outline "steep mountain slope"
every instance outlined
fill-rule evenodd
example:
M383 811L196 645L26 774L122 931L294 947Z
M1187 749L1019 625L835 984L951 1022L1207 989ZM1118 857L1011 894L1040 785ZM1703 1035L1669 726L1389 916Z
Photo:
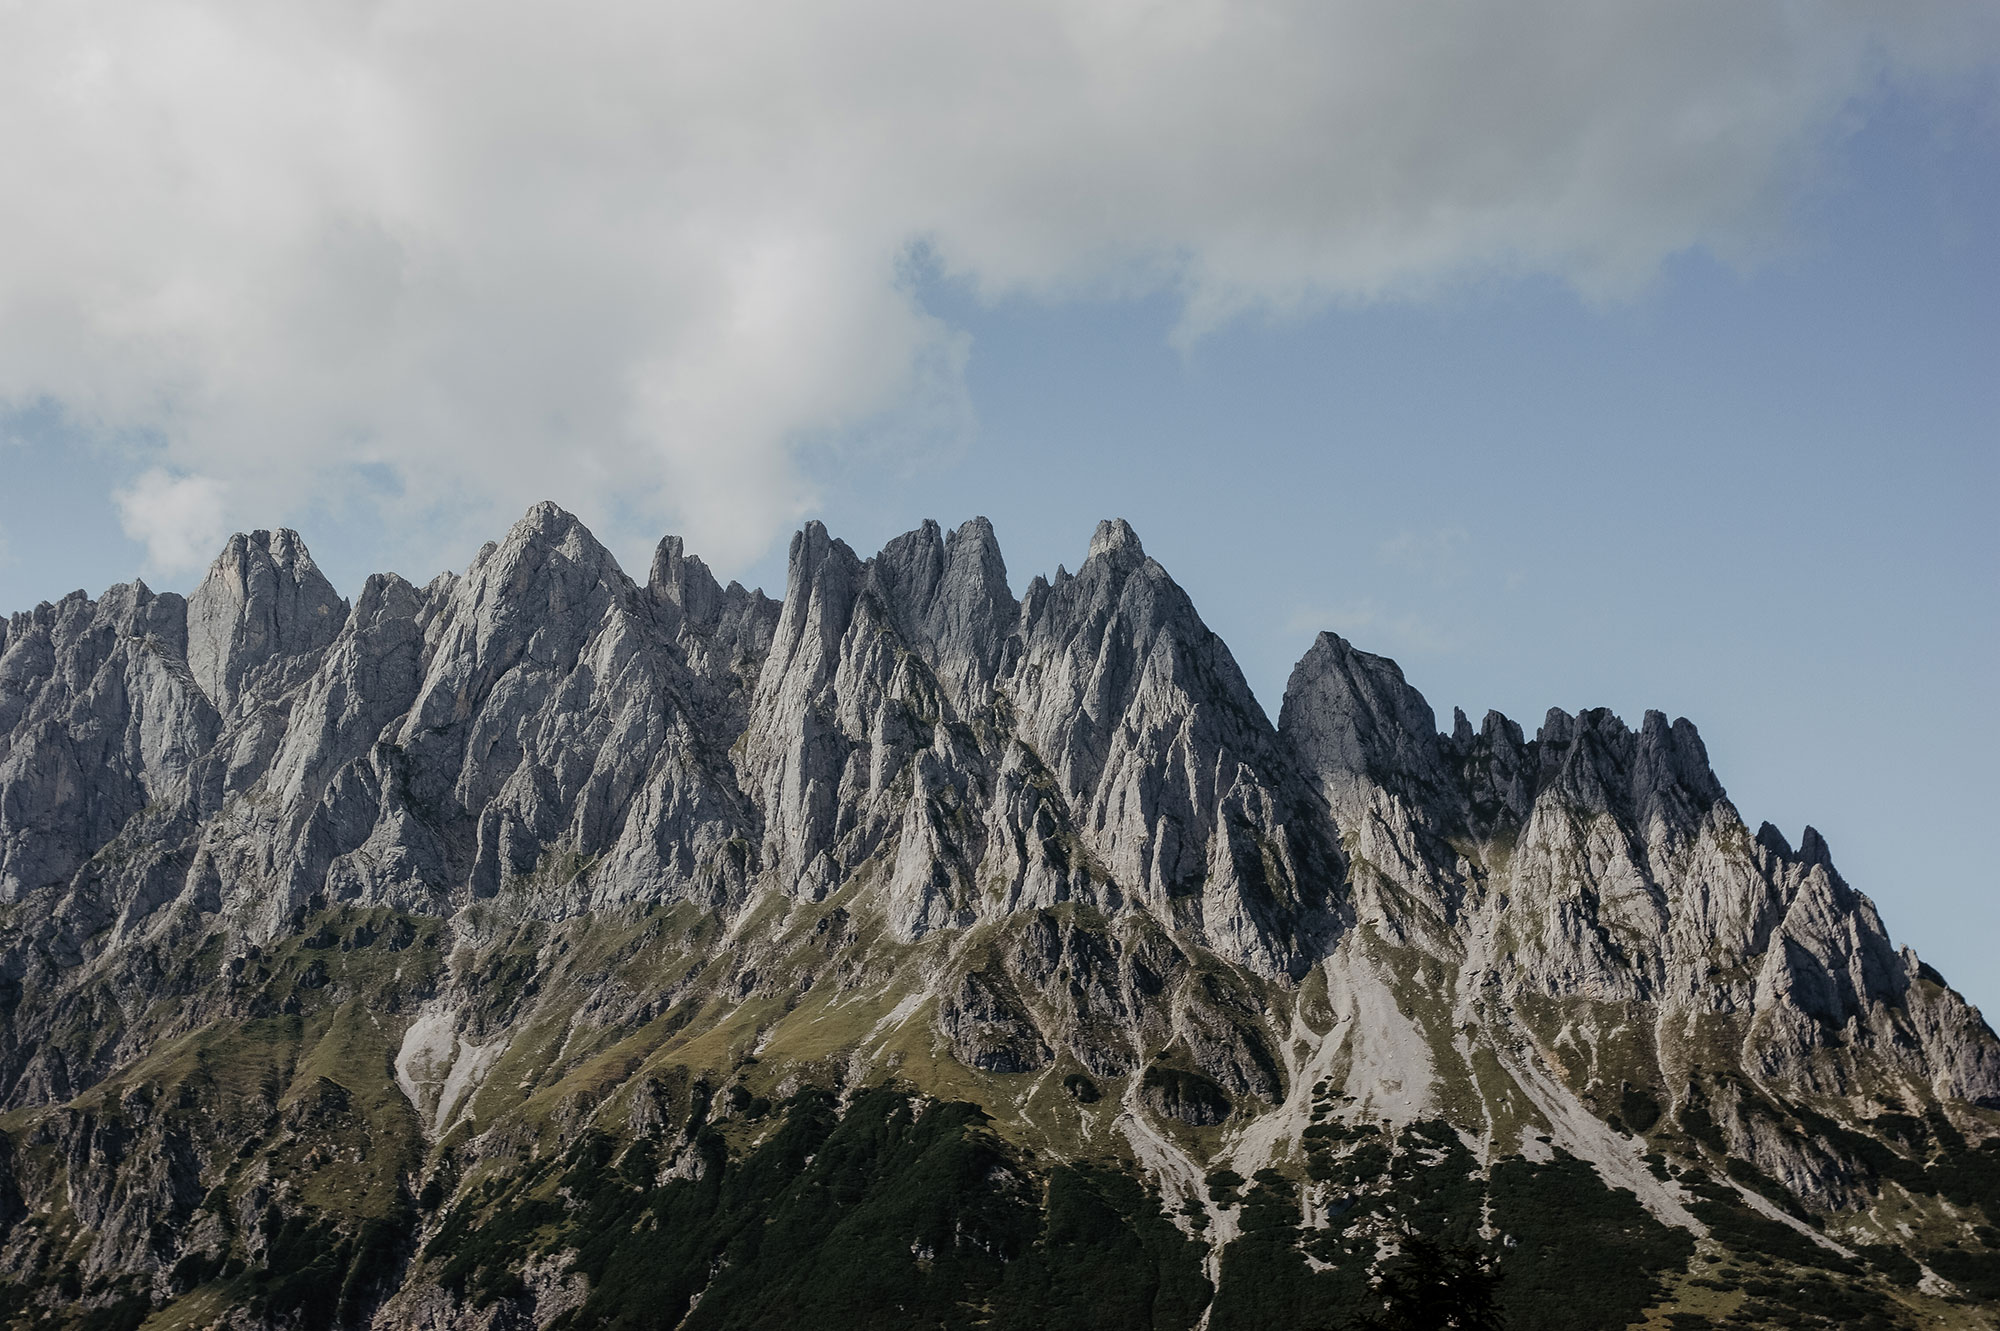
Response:
M1323 633L1295 670L1274 727L1190 602L1122 521L1102 523L1081 566L1012 593L990 525L921 526L865 561L815 523L794 538L784 602L717 581L670 536L640 586L572 516L543 503L466 569L422 587L379 574L346 606L291 532L238 535L188 599L129 585L12 616L0 634L0 1308L20 1324L309 1326L876 1325L1376 1326L1431 1299L1494 1306L1511 1326L1988 1325L2000 1284L2000 1041L1836 873L1823 839L1745 828L1687 721L1550 711L1534 737L1497 713L1445 732L1393 663Z

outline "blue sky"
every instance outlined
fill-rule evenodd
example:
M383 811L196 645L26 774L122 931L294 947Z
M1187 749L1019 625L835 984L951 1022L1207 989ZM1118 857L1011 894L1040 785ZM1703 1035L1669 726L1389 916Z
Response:
M374 102L332 127L271 117L315 150L265 144L199 101L162 93L184 125L187 175L246 200L225 224L162 193L169 235L108 230L71 254L21 202L0 231L56 253L55 277L0 271L0 606L19 607L143 574L156 586L185 588L232 525L298 526L343 591L378 566L423 578L545 493L582 513L636 571L656 534L685 530L726 574L778 591L786 533L816 515L864 553L925 517L990 516L1017 589L1061 560L1074 568L1097 518L1121 514L1191 593L1275 717L1284 678L1320 627L1396 658L1448 723L1495 706L1532 728L1544 711L1607 704L1634 722L1648 706L1700 725L1717 769L1747 822L1812 823L1905 941L1990 1012L2000 1011L2000 887L1985 844L2000 792L2000 114L1991 24L1951 41L1871 27L1844 45L1818 33L1776 35L1771 69L1735 54L1741 86L1712 75L1710 50L1764 49L1671 24L1633 56L1633 35L1573 37L1638 63L1545 108L1439 81L1427 136L1354 129L1309 190L1283 165L1293 143L1351 125L1309 78L1238 125L1245 141L1164 152L1119 125L1017 132L1013 115L963 107L919 169L877 157L875 129L830 138L813 161L851 172L853 187L800 177L788 161L780 189L699 155L671 159L715 197L732 200L685 225L686 196L632 204L631 180L655 178L615 151L574 165L587 124L543 161L477 153L458 195L413 202L393 164L406 143L517 143L522 110L463 70L456 105L489 108L477 124L412 113L393 147L369 157L365 128L387 115ZM656 110L661 124L724 122L734 142L763 131L768 101L709 88L710 102ZM585 201L526 221L455 222L555 174ZM837 124L905 126L909 108L844 85L808 110ZM316 74L342 33L254 39L273 69ZM1514 108L1520 128L1494 132L1461 157L1436 146L1487 131L1448 115L1453 97ZM1215 62L1235 39L1204 29L1175 32L1165 69ZM1683 122L1721 125L1695 148L1651 136L1651 90ZM1570 132L1598 107L1619 167L1577 166L1598 143ZM706 265L657 266L646 229L627 227L619 207ZM1421 119L1404 92L1355 92L1361 108ZM256 283L189 257L238 243ZM238 34L183 55L195 73L253 40ZM1530 189L1475 180L1482 161L1515 163ZM147 300L124 305L92 286L106 266ZM277 73L222 109L283 101ZM1062 73L1022 60L1004 67L1032 89ZM437 253L499 256L432 278ZM574 66L602 82L603 51L579 51ZM1523 61L1573 38L1551 26ZM229 229L246 212L264 228L247 240Z

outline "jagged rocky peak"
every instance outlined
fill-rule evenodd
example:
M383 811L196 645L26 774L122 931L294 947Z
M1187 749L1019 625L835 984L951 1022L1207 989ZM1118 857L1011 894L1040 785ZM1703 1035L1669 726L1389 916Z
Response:
M1478 729L1456 708L1450 734L1439 733L1432 709L1392 660L1356 649L1334 633L1322 633L1292 673L1280 717L1280 732L1305 769L1315 776L1339 819L1350 822L1376 816L1364 811L1375 790L1396 797L1406 815L1442 834L1483 842L1514 837L1527 825L1540 799L1578 814L1612 814L1638 838L1691 834L1710 809L1728 807L1723 787L1710 768L1705 747L1693 723L1649 710L1636 731L1607 709L1550 710L1531 742L1520 726L1495 710L1487 713Z
M787 592L748 719L738 774L764 815L766 865L793 890L817 898L880 855L890 856L891 917L903 935L1025 906L1079 898L1110 909L1129 898L1266 968L1292 966L1297 956L1285 907L1308 897L1292 860L1311 830L1294 825L1276 737L1229 652L1125 522L1103 523L1077 576L1033 581L1023 602L1015 602L991 524L976 517L948 536L934 521L896 538L867 561L812 522L793 538Z
M1053 582L1035 577L1020 605L1021 654L1013 672L1032 716L1030 724L1067 756L1058 766L1077 789L1092 784L1104 758L1106 733L1134 706L1150 711L1146 729L1165 718L1163 712L1200 702L1214 705L1221 713L1207 720L1237 733L1238 738L1269 734L1272 728L1229 649L1201 619L1189 597L1160 564L1146 556L1136 532L1121 518L1099 523L1084 562L1073 575L1059 567Z
M1107 557L1124 564L1136 564L1144 561L1146 557L1137 533L1124 518L1102 520L1094 531L1086 558Z
M990 714L1001 651L1012 626L1013 604L988 524L978 520L947 539L934 521L895 539L866 561L817 522L807 524L792 541L786 594L752 700L738 772L764 814L766 861L789 890L810 897L822 895L878 855L892 855L889 892L897 931L911 936L944 921L967 921L980 909L973 875L991 841L986 828L967 825L971 792L985 783L994 757L951 726Z
M225 716L235 710L245 676L278 658L295 657L320 649L332 641L346 618L347 605L322 574L296 532L282 529L233 535L187 603L187 663L201 689Z
M689 625L700 631L711 631L723 611L723 590L701 558L684 553L682 537L668 534L662 538L656 550L648 581L648 589L656 600L679 611Z
M1281 707L1279 728L1308 767L1325 781L1342 785L1369 779L1401 790L1411 784L1436 791L1447 783L1433 711L1420 692L1408 684L1394 660L1358 650L1337 634L1322 631L1292 672Z
M1114 883L1164 919L1185 919L1219 952L1269 971L1296 971L1338 874L1323 836L1302 810L1279 739L1228 648L1204 623L1186 594L1144 550L1128 522L1100 523L1087 558L1075 574L1032 581L1021 603L1019 635L1005 685L1021 732L1055 776Z
M1006 569L989 521L975 517L947 536L934 520L889 541L877 555L865 561L818 522L809 522L792 538L786 592L771 655L784 673L833 665L859 613L871 616L925 662L962 713L985 707L1019 609L1007 585Z
M1018 607L1008 585L1006 569L990 522L977 516L946 536L934 520L889 542L869 564L870 583L908 644L922 652L955 706L962 712L978 707L995 680Z
M1670 725L1662 712L1648 710L1637 732L1606 708L1593 708L1574 715L1551 708L1536 738L1538 785L1560 791L1579 806L1596 811L1625 811L1645 823L1658 816L1679 823L1727 797L1709 765L1707 752L1693 723L1682 717Z
M788 560L787 587L772 648L772 660L793 663L803 650L822 663L835 652L850 620L863 577L862 561L844 541L831 537L822 523L811 521L792 537Z
M526 603L523 609L561 615L574 608L561 598L578 590L600 586L623 593L632 585L615 558L579 518L551 502L543 501L532 506L509 530L500 543L484 548L466 571L465 583L483 583L493 593ZM545 602L539 599L544 593L556 599Z
M429 627L434 672L427 688L445 683L444 670L457 688L459 672L469 672L476 693L525 658L551 665L573 663L590 633L613 608L626 602L634 589L614 558L575 516L546 500L534 506L511 527L503 541L483 547L461 578L454 581L446 602Z
M956 699L969 699L992 682L1002 668L1008 632L1020 610L1009 586L1006 568L993 527L985 517L974 517L947 536L944 575L925 617L925 631L934 645L940 679Z

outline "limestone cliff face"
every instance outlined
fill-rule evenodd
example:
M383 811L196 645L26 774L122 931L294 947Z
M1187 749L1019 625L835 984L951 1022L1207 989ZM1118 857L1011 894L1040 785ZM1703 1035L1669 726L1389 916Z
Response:
M1393 662L1322 633L1295 669L1274 727L1224 645L1125 522L1101 524L1079 569L1031 579L1017 601L990 524L923 525L865 559L814 522L794 537L783 601L718 581L671 536L637 584L574 517L542 503L469 564L422 587L383 573L342 602L291 531L235 536L189 599L130 585L16 614L0 630L0 1102L40 1125L0 1157L0 1234L59 1183L11 1162L36 1141L72 1159L59 1182L98 1270L161 1268L257 1231L284 1175L236 1183L237 1221L198 1212L232 1157L128 1081L162 1050L236 1024L349 1012L361 1066L395 1069L378 1103L334 1062L259 1086L281 1139L303 1143L350 1119L409 1154L391 1194L440 1167L525 1149L529 1107L572 1132L614 1107L641 1131L675 1095L650 1061L709 1030L713 1054L851 1083L892 1074L991 1095L995 1113L1119 1148L1227 1239L1234 1221L1195 1185L1206 1167L1280 1162L1328 1112L1394 1125L1447 1118L1494 1159L1567 1150L1634 1192L1661 1221L1701 1228L1648 1151L1745 1162L1812 1207L1864 1209L1880 1189L1859 1147L1797 1130L1808 1113L1866 1136L1879 1115L1936 1113L1978 1139L2000 1109L2000 1042L1934 971L1891 943L1873 904L1838 875L1823 839L1744 827L1689 721L1550 711L1533 734L1498 713L1445 730ZM1191 1130L1222 1134L1192 1157Z

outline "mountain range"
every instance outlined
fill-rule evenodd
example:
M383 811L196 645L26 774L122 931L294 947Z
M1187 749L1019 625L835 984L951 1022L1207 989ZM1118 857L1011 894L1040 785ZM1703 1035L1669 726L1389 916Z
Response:
M1013 589L990 524L921 525L865 560L815 522L793 537L783 601L718 580L672 536L636 582L574 516L544 502L459 572L420 585L378 573L347 603L290 530L235 535L189 597L129 584L16 613L0 627L0 1314L12 1326L548 1328L829 1326L1154 1328L1991 1326L2000 1307L2000 1043L1978 1013L1886 929L1818 835L1744 824L1688 720L1549 710L1532 731L1499 713L1442 724L1393 662L1322 632L1293 671L1274 724L1187 596L1121 520L1100 524L1081 565Z

